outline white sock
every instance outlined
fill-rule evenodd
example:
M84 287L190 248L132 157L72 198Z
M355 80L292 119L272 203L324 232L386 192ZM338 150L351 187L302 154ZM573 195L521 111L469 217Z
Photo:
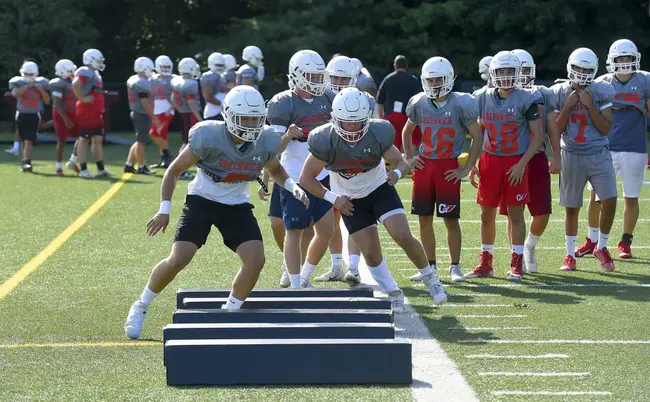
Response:
M71 155L69 160L75 163L79 162L78 161L78 157L76 155L72 154Z
M428 276L432 274L433 274L433 269L435 269L435 266L430 266L428 265L427 267L418 269L423 276Z
M355 254L350 254L349 259L349 269L352 273L357 274L359 273L358 269L360 258L360 256Z
M494 246L493 244L489 245L483 244L481 246L481 251L487 251L492 255L494 255Z
M527 245L533 248L535 248L538 240L539 240L540 236L535 235L531 233L529 233L525 242L525 245Z
M141 295L139 299L139 301L143 304L147 306L149 306L158 294L153 292L146 286Z
M607 247L608 237L609 239L609 234L606 234L600 233L599 236L597 248L599 250Z
M597 243L599 240L599 235L600 231L598 227L589 227L588 231L589 235L589 238L592 243Z
M132 162L126 162L126 166L133 167L134 163Z
M295 288L301 288L301 275L299 274L289 274L290 284L291 282L291 288L297 289Z
M18 141L14 141L13 144L13 149L17 151L21 150L20 149L20 142Z
M341 269L343 264L343 259L342 254L331 254L331 265L332 269Z
M571 236L565 235L565 240L567 255L568 256L574 257L575 255L575 251L576 237L578 236Z
M399 286L398 286L389 270L385 259L383 259L379 266L373 267L368 267L372 277L378 284L385 293L389 293L396 290L399 290Z
M231 292L225 306L225 309L230 310L239 310L244 302L243 300L240 300L234 297Z
M524 245L514 245L513 244L512 249L515 254L522 255L524 250Z
M301 271L301 278L305 280L309 280L312 274L317 267L317 265L314 265L306 261L305 262Z
M56 162L56 169L62 169L62 162Z

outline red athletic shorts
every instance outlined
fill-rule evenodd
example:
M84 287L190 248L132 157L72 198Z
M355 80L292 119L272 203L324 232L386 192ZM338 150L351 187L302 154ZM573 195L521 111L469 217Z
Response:
M181 118L182 122L182 143L186 145L189 141L189 131L197 122L197 120L193 113L180 113Z
M479 170L480 178L477 199L477 203L482 206L492 208L499 208L502 197L506 206L524 205L530 203L530 195L528 185L528 167L525 168L524 175L520 184L516 186L510 185L509 181L508 170L520 160L523 155L503 156L498 156L483 152L479 162Z
M407 115L402 113L392 112L384 117L386 118L396 130L394 144L401 152L403 152L402 143L402 131L408 119ZM421 131L419 126L416 126L412 134L412 145L418 146L422 140L422 136Z
M104 127L103 110L98 109L98 106L94 104L86 104L78 101L76 107L76 121L78 126L79 136L85 138L89 138L94 135L103 135L104 131Z
M79 137L79 128L76 122L76 116L74 112L65 113L70 121L71 120L74 125L70 128L66 127L65 123L57 111L53 111L53 122L58 142L59 141L65 141L69 137Z
M552 211L551 178L549 171L549 164L545 152L539 152L528 162L528 185L530 193L530 201L528 208L531 216L551 215ZM502 198L499 213L502 215L507 215L507 208Z
M425 216L432 216L435 210L438 217L449 218L460 218L460 196L461 182L453 183L455 182L445 180L445 172L459 167L458 159L429 159L423 158L425 164L423 168L414 170L413 175L413 179L414 183L412 193L412 200L411 213L416 215Z
M172 114L161 113L161 114L156 115L162 124L162 128L158 131L157 127L152 120L152 125L149 133L151 137L156 137L161 138L166 141L168 137L168 129L173 119L174 115Z

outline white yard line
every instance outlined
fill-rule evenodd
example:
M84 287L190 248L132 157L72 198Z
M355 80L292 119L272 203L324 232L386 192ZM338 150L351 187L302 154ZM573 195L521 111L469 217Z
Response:
M534 396L538 395L549 396L608 396L612 394L611 392L603 391L528 391L506 390L500 390L498 391L491 391L491 394L497 396Z
M589 376L592 374L589 372L479 372L478 375L481 376L518 376L516 377L523 376L546 377L580 377Z
M527 340L490 339L470 339L466 340L457 340L456 343L478 343L507 344L650 344L650 340L577 340L554 339L540 340Z
M554 354L532 355L504 355L482 354L466 355L465 358L472 359L548 359L565 358L569 358L569 355L565 354Z

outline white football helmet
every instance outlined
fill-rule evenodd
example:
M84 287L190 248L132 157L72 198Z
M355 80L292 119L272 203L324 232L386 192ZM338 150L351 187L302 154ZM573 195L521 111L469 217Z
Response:
M355 87L343 88L334 98L332 104L332 120L336 133L343 138L346 142L355 143L362 139L367 132L369 127L369 122L372 111L370 107L367 95ZM341 123L361 123L360 129L353 131L344 129Z
M453 66L446 58L440 57L431 57L423 65L421 71L421 82L423 90L426 96L433 99L439 98L444 96L451 92L453 88L455 78ZM432 85L427 79L442 78L442 82L438 85Z
M239 85L230 90L223 100L223 109L222 113L228 131L233 135L245 141L250 142L255 142L263 130L267 112L263 97L255 88L245 85Z
M354 86L356 82L358 74L357 71L357 66L348 56L336 56L327 65L324 80L327 88L336 93L345 88ZM341 79L348 79L347 85L340 83ZM334 78L335 83L332 82L332 78Z
M21 66L20 71L21 76L25 82L34 82L39 74L39 70L37 65L35 62L27 61Z
M351 58L351 59L355 64L357 67L357 75L360 74L364 67L363 63L357 58Z
M55 65L55 72L56 76L62 79L68 79L73 77L77 67L71 60L67 59L60 59Z
M619 39L613 43L610 47L606 62L607 71L611 73L619 73L628 74L640 70L640 63L641 55L638 51L636 45L631 41L627 39ZM618 57L632 57L632 61L620 62L615 62Z
M134 72L139 73L144 73L146 77L151 77L154 71L154 63L150 58L146 57L140 57L135 60L134 65Z
M491 56L484 56L479 62L478 67L478 71L481 77L485 82L489 81L489 68L493 57Z
M258 67L263 64L263 55L261 49L256 46L251 45L244 47L242 54L242 59L247 62L254 67Z
M536 66L534 62L533 58L531 54L525 50L521 49L516 49L511 52L515 54L521 63L520 83L522 87L528 88L533 87L536 76Z
M163 76L171 76L173 72L173 64L172 59L165 55L161 55L156 58L155 63L155 69L157 73Z
M570 54L567 64L567 71L569 80L579 85L590 85L597 73L598 67L598 59L595 53L591 50L587 48L578 48ZM577 71L576 67L585 70L592 70L590 71Z
M102 52L96 49L87 49L83 54L83 63L87 66L99 71L104 71L105 67L105 60Z
M226 70L228 71L233 70L237 67L237 63L236 59L233 55L229 54L224 54L223 56L225 60Z
M220 74L226 71L226 61L223 55L218 52L214 52L208 57L207 61L209 70L210 70L214 73Z
M200 72L200 68L197 62L193 58L184 58L179 62L178 66L178 70L179 74L189 74L192 78L196 79L200 78L201 73Z
M299 88L314 96L322 96L327 86L324 82L325 64L321 56L316 52L312 50L302 50L295 53L291 58L289 64L289 73L288 75L290 88Z
M517 56L509 51L500 51L491 60L489 69L490 79L494 87L502 89L512 89L519 85L521 68L521 63Z

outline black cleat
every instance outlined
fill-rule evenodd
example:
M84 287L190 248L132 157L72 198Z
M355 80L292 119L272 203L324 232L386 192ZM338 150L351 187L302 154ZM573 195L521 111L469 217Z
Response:
M151 170L145 165L141 166L140 166L136 172L138 174L150 175L154 175L155 173L156 172Z
M23 163L21 166L20 170L23 172L32 172L32 165L27 163Z
M133 166L130 166L125 164L124 169L124 173L137 173Z

